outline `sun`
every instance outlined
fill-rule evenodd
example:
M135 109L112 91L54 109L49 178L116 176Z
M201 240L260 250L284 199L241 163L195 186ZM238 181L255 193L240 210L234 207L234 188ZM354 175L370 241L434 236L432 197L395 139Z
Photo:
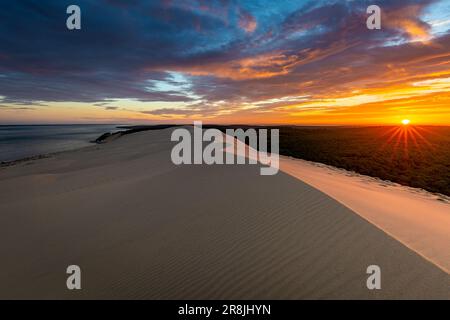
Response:
M403 125L409 125L410 124L410 120L408 119L404 119L401 121Z

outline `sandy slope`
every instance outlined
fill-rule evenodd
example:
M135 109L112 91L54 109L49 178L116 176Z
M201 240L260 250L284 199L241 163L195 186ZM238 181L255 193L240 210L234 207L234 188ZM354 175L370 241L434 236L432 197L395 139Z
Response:
M441 268L450 274L450 204L447 199L417 189L407 188L396 184L370 178L334 168L300 160L282 157L280 164L282 171L300 179L318 189L342 203L385 231L401 242Z
M450 298L449 275L327 195L284 173L273 176L259 176L259 166L173 166L170 160L169 130L135 133L107 144L61 154L54 157L21 164L0 170L0 298L247 298L291 299L304 298ZM82 290L74 292L65 288L65 269L70 263L82 267ZM382 291L369 291L366 287L366 267L375 263L382 268Z

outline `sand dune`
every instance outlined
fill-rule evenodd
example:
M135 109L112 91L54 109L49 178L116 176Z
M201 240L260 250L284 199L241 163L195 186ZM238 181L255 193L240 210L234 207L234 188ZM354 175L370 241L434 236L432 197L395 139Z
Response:
M305 182L329 195L371 222L450 274L450 204L445 196L433 195L422 190L414 189L359 175L342 170L301 160L282 157L281 162L281 170Z
M317 189L325 193L354 211L440 268L450 275L450 200L446 195L432 194L424 190L407 187L388 181L362 175L327 165L284 156L280 156L279 163L280 170L307 183ZM225 151L254 159L258 159L256 150L235 139L234 143L241 147L226 146ZM253 154L249 153L249 149L253 150Z
M170 160L170 129L132 134L108 143L0 169L0 256L0 298L47 298L208 299L421 298L450 299L449 275L345 206L320 191L283 172L273 176L259 176L259 167L254 165L174 166ZM76 264L82 268L82 291L66 290L66 266ZM369 291L366 287L366 267L372 264L380 265L382 272L382 290Z

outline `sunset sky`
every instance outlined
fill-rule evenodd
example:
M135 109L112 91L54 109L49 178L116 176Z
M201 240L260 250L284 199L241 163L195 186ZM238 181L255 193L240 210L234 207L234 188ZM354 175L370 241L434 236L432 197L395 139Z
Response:
M0 124L43 123L178 123L202 120L209 123L330 125L341 124L400 124L402 119L410 119L412 124L450 125L450 0L381 0L375 1L231 0L155 0L41 1L22 0L18 1L2 1L0 5ZM66 7L72 4L80 5L82 29L71 31L66 28ZM382 30L367 30L367 6L378 4L382 10Z

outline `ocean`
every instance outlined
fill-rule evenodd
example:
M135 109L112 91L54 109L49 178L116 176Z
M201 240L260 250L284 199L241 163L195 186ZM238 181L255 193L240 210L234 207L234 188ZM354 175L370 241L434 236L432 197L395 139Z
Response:
M71 150L90 145L92 145L91 141L97 139L102 133L109 132L121 131L116 127L119 125L101 125L93 124L91 125L0 125L0 161L7 161L16 160L28 157L62 151Z

